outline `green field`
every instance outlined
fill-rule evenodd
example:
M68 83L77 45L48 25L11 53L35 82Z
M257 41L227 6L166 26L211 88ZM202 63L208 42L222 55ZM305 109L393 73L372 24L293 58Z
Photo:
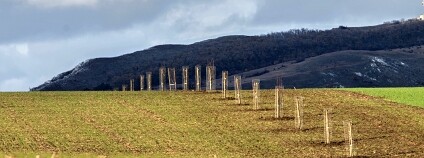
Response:
M0 152L15 157L34 157L39 154L46 157L54 153L59 157L96 157L100 155L112 157L254 157L338 157L346 155L344 142L342 121L351 120L353 124L354 144L356 155L378 157L409 156L424 157L424 108L403 105L352 92L335 90L308 89L304 90L284 90L284 118L274 120L274 90L261 90L261 110L252 110L251 91L242 91L243 104L238 106L232 98L222 99L220 93L190 92L41 92L15 93L0 93L0 126ZM294 128L294 96L305 96L304 119L304 126L301 131ZM324 144L323 125L323 108L331 108L332 132L332 144ZM228 95L233 96L233 90Z
M384 99L393 101L409 105L418 106L424 107L424 87L419 87L421 88L358 88L344 89L346 90L363 93L364 94L380 97L384 98Z

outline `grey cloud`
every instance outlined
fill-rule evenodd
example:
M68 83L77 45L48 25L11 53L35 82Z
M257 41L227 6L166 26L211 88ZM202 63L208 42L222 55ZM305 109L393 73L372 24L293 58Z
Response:
M1 0L0 5L0 18L2 22L0 26L0 91L23 90L36 86L62 72L69 70L84 60L97 57L110 57L148 48L154 45L169 43L186 44L220 36L234 34L240 34L253 35L304 27L309 28L328 28L340 25L374 25L389 20L414 17L424 13L424 9L421 5L421 0L375 0L371 1L367 0L325 0L321 1L315 0L306 1L288 0L148 0L98 0L96 6L41 7L27 4L22 0ZM28 45L28 54L22 53L12 45Z
M367 23L383 22L386 20L393 20L403 18L414 18L423 11L423 7L420 4L420 0L407 1L403 0L389 0L391 1L383 0L357 0L353 1L349 0L313 0L309 1L287 0L268 0L266 1L261 1L258 13L252 23L258 25L281 23L297 23L302 24L319 23L319 24L332 22L345 23L351 23L351 21L363 21L363 23L369 22Z
M0 3L0 19L4 19L0 27L0 43L27 41L33 41L49 39L66 38L88 33L97 33L116 30L125 29L137 24L151 24L159 18L167 14L172 14L174 10L186 11L174 28L183 31L190 29L198 29L192 25L200 25L196 18L196 14L205 15L202 11L194 10L200 6L206 12L210 9L219 15L226 16L222 14L229 10L214 10L212 9L223 4L228 4L227 8L232 8L240 12L247 8L239 8L247 3L254 2L257 11L252 19L248 19L239 15L229 15L228 21L223 21L222 25L210 26L204 26L203 30L213 29L218 30L232 24L247 24L253 27L257 26L272 25L286 23L297 23L301 24L339 22L340 23L348 23L356 18L374 22L379 21L396 18L411 18L419 14L422 9L420 5L420 0L416 0L408 2L401 0L375 0L371 1L367 0L358 0L354 1L342 0L327 0L323 1L313 0L309 1L287 0L249 0L245 1L239 0L232 0L224 1L214 0L210 1L180 0L124 0L120 1L112 0L108 0L98 1L97 5L93 7L76 7L41 8L27 4L22 0L18 1L14 0L5 0ZM209 22L214 24L214 19L210 19Z
M14 3L6 1L0 7L0 19L3 19L3 23L0 26L0 43L27 41L33 41L77 36L86 33L99 33L99 32L124 29L136 24L148 24L154 20L170 7L170 3L164 0L146 1L105 1L99 4L95 7L42 8L26 4L18 1Z

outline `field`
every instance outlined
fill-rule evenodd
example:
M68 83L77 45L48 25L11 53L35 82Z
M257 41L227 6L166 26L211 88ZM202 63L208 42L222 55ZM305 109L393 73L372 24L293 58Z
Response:
M352 91L374 96L381 97L385 99L401 103L409 105L418 106L424 107L424 98L423 100L424 94L424 88L420 88L416 87L418 88L358 88L344 89L347 90Z
M357 156L369 157L424 157L424 108L409 106L349 91L314 89L284 90L284 118L274 120L274 90L261 90L261 110L253 110L251 91L242 91L243 104L239 105L232 99L222 99L220 93L193 92L43 92L17 93L0 93L0 126L0 150L5 155L20 157L40 155L49 158L54 152L57 157L96 157L100 156L117 157L271 157L340 157L346 155L342 121L351 120L353 125L354 148ZM302 130L295 129L294 114L294 96L305 96L304 119L305 124ZM331 108L332 132L331 144L324 144L323 108ZM233 96L233 90L228 95Z

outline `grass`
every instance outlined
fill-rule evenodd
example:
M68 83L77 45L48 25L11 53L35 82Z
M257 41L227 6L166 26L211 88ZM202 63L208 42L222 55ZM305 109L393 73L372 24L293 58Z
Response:
M272 90L261 90L261 110L253 111L251 91L242 91L243 105L237 105L233 99L222 99L220 93L186 92L42 92L16 93L0 93L0 141L0 153L17 157L34 157L38 154L47 157L53 153L60 157L96 157L100 155L112 157L266 157L339 157L345 155L342 121L349 120L353 121L353 130L355 150L358 156L387 157L398 156L402 157L411 156L420 157L424 156L424 109L416 107L402 105L377 98L346 91L307 89L305 90L285 90L284 95L284 119L274 119L273 103L274 95ZM296 130L294 119L294 96L305 96L304 119L304 130ZM324 145L323 108L332 108L332 144ZM229 96L234 95L231 90Z
M421 88L415 87L417 88L357 88L345 89L345 90L357 92L378 97L381 97L385 99L409 105L418 106L424 107L424 98L423 100L424 92L424 87L419 87Z

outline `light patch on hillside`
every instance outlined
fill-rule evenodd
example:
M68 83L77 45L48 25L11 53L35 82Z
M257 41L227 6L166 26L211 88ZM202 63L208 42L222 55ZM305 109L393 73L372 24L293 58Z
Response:
M385 66L390 66L390 65L386 63L386 61L382 58L378 57L374 57L370 60L372 60L372 62L377 63L379 63Z

